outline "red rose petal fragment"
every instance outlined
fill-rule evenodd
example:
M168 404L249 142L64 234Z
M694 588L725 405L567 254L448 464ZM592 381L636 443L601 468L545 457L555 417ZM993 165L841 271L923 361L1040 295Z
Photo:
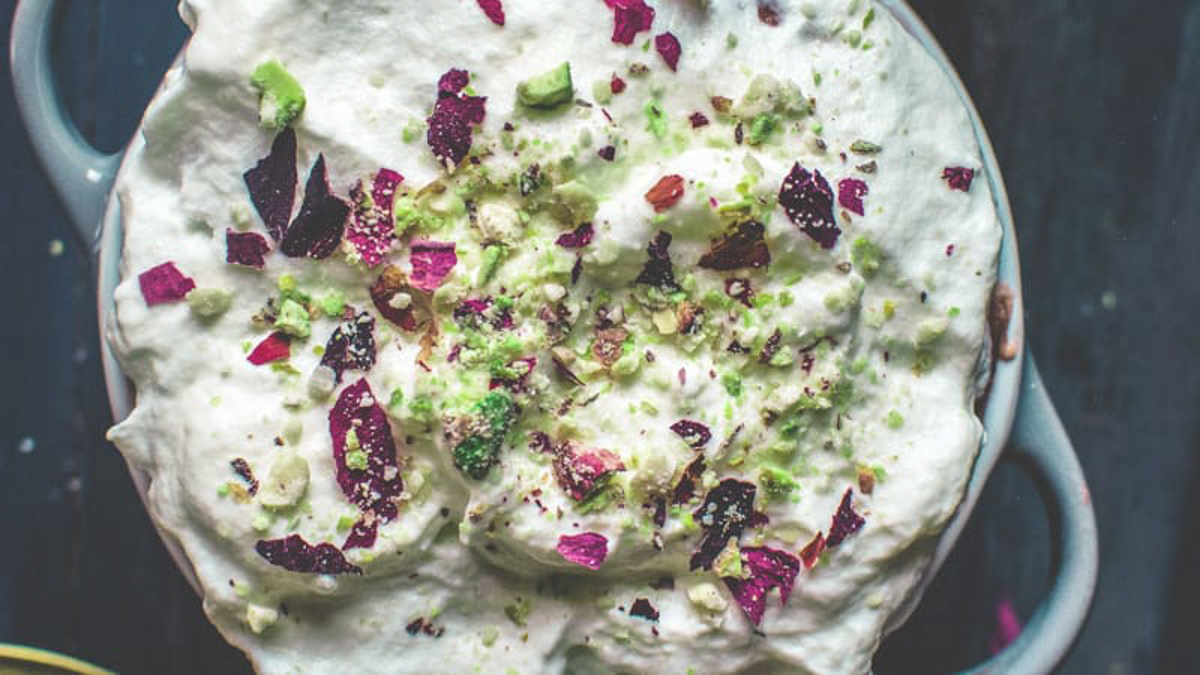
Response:
M380 169L374 179L370 198L368 199L362 184L358 184L350 191L351 200L354 205L353 214L346 232L346 240L353 245L359 256L367 266L373 267L383 262L391 248L395 239L392 206L396 189L403 179L399 173L386 169Z
M660 179L645 195L646 200L651 204L656 212L662 212L676 205L684 195L684 177L677 175L667 175Z
M271 362L288 359L290 355L290 338L281 331L277 331L264 338L248 355L247 360L254 365L261 365Z
M230 464L234 471L247 485L247 491L252 496L256 494L259 487L259 482L255 477L249 463L243 458L238 457L232 460Z
M616 149L615 146L609 145L603 147L597 151L598 156L599 156L606 161L611 162L615 160Z
M754 292L749 279L739 278L730 278L725 280L725 291L728 296L742 303L747 307L753 307Z
M403 490L395 443L386 414L375 398L366 379L364 378L342 390L328 417L337 481L347 499L362 511L371 513L384 522L394 519L398 513L396 502ZM351 430L355 436L349 439ZM366 454L364 460L359 453Z
M705 458L702 454L692 461L684 470L679 481L673 489L671 503L675 505L680 505L689 502L695 495L697 485L706 468Z
M421 290L432 291L441 286L445 278L457 263L457 257L454 243L449 243L424 240L412 242L411 247L410 260L413 270L410 279L413 286Z
M297 170L297 143L294 129L289 126L280 131L274 138L268 156L258 161L255 167L246 171L243 175L251 200L273 239L279 242L287 228L295 200L295 193L298 181Z
M460 91L465 88L469 80L469 74L465 70L451 69L440 78L438 86L438 97L433 113L428 119L427 142L437 159L450 168L458 165L467 155L472 145L472 126L482 123L486 113L486 97L458 95Z
M699 449L704 447L711 439L711 432L707 426L699 422L684 419L678 421L670 426L670 429L684 440L688 445L694 449Z
M851 212L861 216L865 215L864 207L862 198L867 195L869 191L866 183L861 180L852 178L848 178L840 181L838 185L838 203L844 208Z
M650 285L667 292L675 292L681 289L675 280L668 250L673 237L668 233L660 230L648 245L648 250L649 259L636 279L636 283Z
M587 532L576 535L561 535L556 550L565 559L593 570L599 570L607 555L607 538L597 533Z
M376 346L374 335L375 320L368 312L362 312L352 319L341 324L336 328L327 343L320 364L334 371L336 383L340 383L343 373L348 370L368 371L376 362Z
M765 240L765 228L762 223L752 220L736 224L718 240L714 242L709 251L702 255L698 263L700 267L720 271L729 271L747 268L755 269L767 266L771 260L770 252Z
M364 520L360 520L354 524L347 538L341 547L343 551L359 548L369 549L373 547L377 539L378 526L378 522L373 520L369 524Z
M836 224L833 211L833 191L819 171L810 172L796 163L790 173L783 181L779 195L779 203L784 209L792 223L808 236L819 243L825 249L832 249L837 241L841 231Z
M477 0L478 4L490 20L498 26L505 26L505 16L501 0Z
M724 577L723 580L746 615L756 625L760 625L766 606L766 596L774 587L780 590L781 605L785 604L793 588L800 566L800 561L795 557L783 551L766 547L748 547L741 549L743 563L749 571L749 578Z
M592 223L583 223L571 232L560 235L556 240L556 245L565 248L572 249L586 247L592 242L594 235L594 229Z
M655 15L655 10L647 5L641 0L605 0L606 4L614 10L614 29L612 37L612 42L630 46L636 37L637 33L651 30Z
M461 325L473 328L477 328L482 322L486 322L497 330L506 330L513 329L515 325L509 308L503 308L496 311L490 311L494 304L492 298L466 298L453 311L453 319Z
M659 611L645 598L637 598L632 605L629 612L630 616L644 619L653 622L658 622L660 617Z
M271 564L295 572L336 575L341 574L362 574L362 569L348 562L341 551L332 544L324 543L313 546L296 533L285 538L272 540L259 540L255 547L256 552Z
M558 482L571 498L577 501L582 501L589 496L601 481L612 473L624 471L625 466L616 454L604 449L580 450L574 443L566 442L554 448L553 469Z
M611 78L610 87L613 94L616 95L624 92L627 86L625 81L614 73Z
M837 511L832 519L828 537L826 539L826 548L834 548L841 544L847 537L861 529L865 523L865 519L854 511L852 505L853 489L849 488L845 493Z
M759 0L757 10L759 20L766 25L773 27L777 27L781 23L780 10L776 5L774 0Z
M415 332L420 326L417 315L417 298L413 296L414 291L404 274L395 265L387 265L370 288L370 295L377 310L390 322L409 332ZM397 302L402 294L408 295L407 302Z
M261 270L266 266L265 256L271 249L269 242L260 234L253 232L237 232L231 229L227 229L226 236L227 253L226 258L227 263L241 265Z
M305 188L305 195L299 213L284 233L280 247L284 254L290 257L308 257L314 259L323 259L332 254L340 244L351 209L350 203L332 193L329 186L323 154L318 157L311 170Z
M946 167L943 172L942 178L947 181L951 189L968 192L971 186L975 173L975 169L964 167Z
M819 560L820 556L826 548L826 542L822 532L818 532L813 538L800 552L800 557L804 565L805 569L810 569L816 565Z
M700 128L706 126L710 123L709 119L702 112L694 112L689 117L692 128Z
M690 559L689 570L710 569L729 539L739 537L747 525L751 525L755 519L754 502L756 487L753 483L727 478L710 490L701 506L692 515L704 532L699 546Z
M138 277L141 293L148 307L183 300L195 286L194 280L184 275L178 270L173 262L166 262L141 273Z
M676 71L681 54L681 45L677 37L668 31L655 37L654 43L656 50L673 72Z

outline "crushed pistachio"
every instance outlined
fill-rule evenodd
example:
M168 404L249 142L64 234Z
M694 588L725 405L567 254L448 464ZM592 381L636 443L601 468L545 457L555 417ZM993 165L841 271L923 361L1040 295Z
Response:
M571 101L574 95L574 91L569 62L564 62L557 67L520 83L517 87L517 99L524 105L532 108L545 109L550 109Z
M273 60L260 64L251 75L251 83L260 94L260 124L266 128L281 129L287 126L303 112L306 101L303 89L297 80L277 61Z
M263 507L270 509L282 509L294 506L301 500L307 490L310 475L308 462L294 451L286 450L277 455L272 464L265 479L261 481L257 497Z
M890 410L887 415L886 420L887 427L894 430L899 428L903 425L904 420L901 414L895 410Z
M859 236L853 241L851 249L851 259L854 265L864 277L869 277L875 273L881 265L883 257L883 251L879 246L864 236Z
M857 154L878 154L882 149L880 145L860 139L855 141L850 145L850 150Z
M202 321L212 321L219 317L230 309L232 302L232 294L225 290L212 288L195 288L186 295L186 301L193 315Z
M647 129L655 136L660 139L665 138L667 130L667 120L665 112L658 101L652 100L646 103L644 109L647 119Z
M344 311L346 302L344 294L339 290L335 289L331 289L317 300L317 305L324 314L331 318L340 318Z
M276 328L293 337L304 339L311 335L311 321L309 312L303 305L293 299L287 299L282 302L274 324Z
M527 625L527 621L532 609L532 603L528 597L518 596L514 602L509 604L504 607L504 613L512 622L518 626L523 627Z

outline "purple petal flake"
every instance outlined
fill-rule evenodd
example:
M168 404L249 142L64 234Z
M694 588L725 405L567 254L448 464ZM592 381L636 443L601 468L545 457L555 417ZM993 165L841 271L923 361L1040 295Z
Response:
M287 228L294 204L297 184L297 143L294 129L288 125L275 136L269 155L258 161L255 167L246 171L243 176L253 203L273 239L279 242Z
M440 287L446 277L457 263L457 257L454 243L427 241L414 241L411 245L410 261L413 269L410 279L412 285L416 288L427 291L433 291Z
M501 0L477 0L479 6L493 23L501 27L505 25L505 16Z
M853 488L848 488L843 497L837 511L832 518L829 534L825 542L825 547L831 549L837 547L849 536L855 533L865 525L865 519L854 511L852 504L853 496Z
M862 180L851 178L841 180L838 184L838 203L844 208L851 212L861 216L865 215L863 203L863 199L869 192L867 184Z
M660 617L660 613L647 598L637 598L632 605L629 612L630 616L644 619L651 622L658 622Z
M756 625L760 625L766 606L766 596L773 588L779 588L781 605L785 604L793 588L795 580L800 568L800 561L795 557L783 551L767 547L749 547L741 549L742 560L749 573L749 578L725 577L723 580L746 615Z
M592 570L599 570L608 553L607 538L600 534L591 532L587 532L576 535L561 535L556 550L564 559Z
M260 342L248 355L247 360L254 365L262 365L271 362L290 358L290 338L281 331L276 331Z
M326 344L320 365L330 368L335 374L335 382L340 384L343 373L348 370L367 371L376 363L376 345L374 337L375 320L369 313L363 312L337 327Z
M594 235L594 226L590 223L583 223L574 230L559 236L556 241L556 245L560 247L569 249L582 248L587 246L592 242Z
M354 524L350 532L342 546L343 551L359 548L368 549L372 548L376 542L378 530L378 522L372 519L369 523L365 520L360 520Z
M453 317L456 322L472 327L477 327L485 321L497 330L509 330L515 328L510 309L504 308L495 312L489 312L494 303L491 297L465 298L453 311Z
M196 287L193 279L184 275L178 270L173 262L166 262L141 273L138 277L141 293L148 307L175 302L182 300Z
M295 572L336 575L341 574L362 574L362 569L348 562L341 551L332 544L324 543L313 546L296 533L285 538L272 540L259 540L255 547L256 552L271 564Z
M684 419L678 421L670 426L670 429L684 440L688 445L694 449L699 449L704 447L711 439L711 432L707 426L699 422Z
M267 239L260 234L253 232L240 233L227 228L226 237L227 254L226 259L227 263L250 267L261 270L266 266L265 256L271 249Z
M466 70L452 69L440 78L438 86L438 98L432 114L428 119L427 142L439 161L451 168L458 165L468 155L472 142L472 126L482 123L486 113L486 98L459 94L469 82L469 75Z
M755 521L754 502L756 487L753 483L727 478L710 490L701 506L692 515L704 531L699 547L690 558L689 570L710 569L729 539L739 537L747 525L751 525Z
M783 181L779 195L779 203L784 209L792 223L808 236L819 243L823 249L830 249L834 247L841 232L836 223L833 210L833 191L819 171L810 172L796 163L790 173Z
M805 569L810 569L818 563L821 555L826 550L826 544L824 536L822 532L818 532L800 552L800 557L804 565Z
M597 151L597 155L606 161L611 162L615 161L616 151L615 145L608 145L601 148Z
M696 488L706 468L705 456L699 455L684 470L679 481L673 489L671 503L675 505L680 505L688 503L695 496Z
M655 17L655 10L647 5L641 0L605 0L606 5L614 10L614 26L612 42L630 46L639 32L650 31Z
M668 31L655 37L655 49L663 59L672 71L676 71L681 54L681 45L677 37Z
M765 227L759 222L751 220L736 224L718 240L713 243L709 251L702 255L698 263L700 267L720 271L729 271L747 268L757 269L769 265L771 258L770 252L765 240Z
M503 387L515 393L526 391L526 380L534 371L538 362L536 357L526 357L512 361L506 365L506 369L514 374L510 377L492 377L489 382L489 390Z
M728 296L740 302L747 307L753 307L753 299L755 295L749 279L733 277L725 280L725 291Z
M355 249L365 264L370 267L378 265L385 260L395 238L392 214L392 205L396 188L404 178L396 172L385 168L379 170L374 179L370 198L368 198L362 184L358 184L350 191L351 200L354 205L353 215L347 228L346 239Z
M649 242L647 250L649 259L636 279L636 283L650 285L667 292L675 292L681 290L674 277L672 264L670 259L668 250L673 237L667 232L659 231L654 238Z
M299 213L284 233L280 247L284 254L290 257L308 257L314 259L323 259L332 254L340 244L351 209L351 205L331 192L327 176L325 161L322 153L318 157L311 170L305 188L305 195Z
M573 500L580 501L585 500L608 475L625 470L625 466L616 454L604 449L580 450L574 443L565 442L554 449L553 467L555 475L560 485Z
M968 193L975 175L975 169L964 167L946 167L943 171L942 178L947 181L951 189Z
M394 519L398 513L396 502L403 490L395 443L386 414L375 398L366 379L362 378L342 391L328 417L338 484L349 501L363 511L371 513L384 522Z
M706 126L710 123L709 119L703 113L696 111L689 116L689 121L693 129L700 128Z

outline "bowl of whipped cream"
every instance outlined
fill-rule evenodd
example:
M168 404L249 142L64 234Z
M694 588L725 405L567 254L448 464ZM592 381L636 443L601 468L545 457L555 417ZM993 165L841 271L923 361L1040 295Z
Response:
M107 436L124 455L147 509L214 626L262 672L868 672L881 639L907 619L961 532L990 472L1002 455L1019 461L1043 485L1060 554L1054 584L1021 635L977 672L1050 672L1070 647L1088 611L1098 563L1095 524L1084 476L1025 345L1015 231L999 167L978 116L954 68L905 2L854 0L729 2L677 0L323 2L183 0L179 11L192 33L125 151L108 157L87 146L61 111L47 59L54 1L18 4L11 49L18 100L35 149L84 242L95 253L105 372L116 425Z

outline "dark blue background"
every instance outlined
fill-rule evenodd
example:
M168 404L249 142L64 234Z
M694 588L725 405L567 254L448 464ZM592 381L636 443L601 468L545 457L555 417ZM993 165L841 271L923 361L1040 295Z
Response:
M1200 342L1200 231L1200 3L1169 0L913 0L950 54L975 98L996 146L1018 222L1030 341L1090 479L1101 530L1101 577L1093 614L1063 673L1200 672L1200 652L1191 626L1200 591L1197 544L1200 371L1195 364ZM127 673L242 672L243 658L219 639L157 539L116 451L101 439L110 422L96 353L97 337L89 264L72 242L65 218L36 166L14 111L6 62L0 84L0 356L0 524L0 639L65 651ZM1015 467L1000 467L955 554L909 626L887 643L877 663L879 673L945 673L984 657L998 599L1008 594L1027 618L1046 586L1050 569L1049 536L1034 486ZM106 150L122 147L186 34L167 0L73 0L58 24L56 58L63 96L85 135ZM14 1L1 0L4 44ZM50 253L56 239L67 244L61 256Z

